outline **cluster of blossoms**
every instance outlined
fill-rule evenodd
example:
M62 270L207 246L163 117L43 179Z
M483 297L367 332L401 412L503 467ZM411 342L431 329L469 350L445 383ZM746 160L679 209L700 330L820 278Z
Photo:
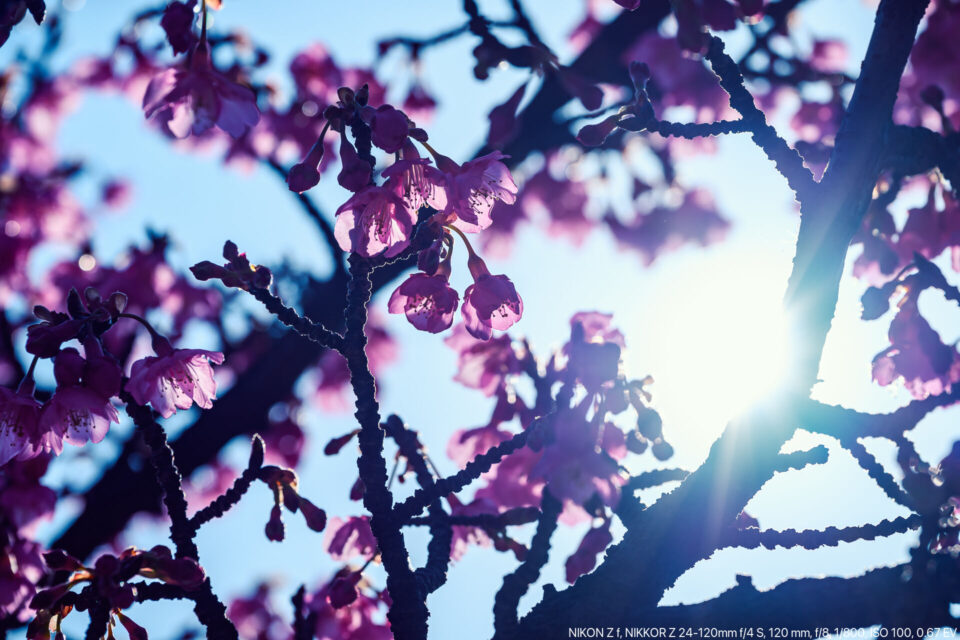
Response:
M448 446L448 455L462 465L512 436L505 426L516 418L524 429L532 427L535 415L551 400L540 397L529 407L514 390L518 376L530 376L541 394L561 383L563 390L556 396L557 408L530 436L528 447L512 454L486 475L472 502L460 509L491 513L536 505L545 490L565 505L562 521L573 524L587 517L601 521L589 531L579 550L567 562L569 582L591 569L598 553L609 545L609 509L616 508L628 473L622 465L628 453L643 454L649 447L657 461L672 457L672 447L665 441L659 414L650 406L651 396L645 388L651 379L631 380L623 374L620 354L625 345L623 335L614 327L610 314L583 311L571 319L571 339L544 364L538 362L525 344L519 351L508 337L482 343L461 331L448 338L447 343L459 353L457 381L498 399L488 425L454 433ZM455 546L470 541L490 544L486 533L465 527L453 537ZM629 414L632 426L625 429L620 425ZM607 541L598 547L598 539Z
M960 303L960 291L948 284L938 267L917 252L913 262L902 270L898 277L879 287L869 287L863 297L863 318L867 320L877 319L889 312L891 300L896 299L897 312L891 322L888 333L891 345L873 359L873 379L882 386L890 385L899 378L916 399L920 399L950 391L952 385L960 381L960 355L955 346L945 345L939 335L921 314L918 305L921 293L928 289L940 289L949 300Z
M43 455L24 461L14 461L6 464L0 477L0 547L0 615L24 623L29 620L29 604L36 590L36 586L46 574L41 545L34 542L36 528L41 521L51 517L56 503L56 493L39 482L47 469L50 457Z
M419 272L411 276L394 291L388 306L390 313L403 313L416 328L436 334L451 327L461 296L449 284L455 233L462 240L468 253L468 268L475 283L465 290L461 309L468 331L477 338L489 339L495 330L506 330L522 317L522 301L510 280L505 275L492 275L465 235L489 228L492 223L491 211L498 201L513 205L518 189L497 151L461 165L435 151L427 142L427 135L401 111L387 104L374 109L369 103L369 89L366 85L357 92L341 87L337 104L327 108L322 115L326 122L319 138L303 161L292 168L287 178L291 190L302 192L318 184L326 132L332 130L340 134L340 160L339 185L355 193L337 210L334 234L342 250L368 258L394 258L409 247L422 207L433 212L423 223L432 229L437 239L418 255ZM396 157L396 161L382 171L383 185L374 180L375 159L372 154L373 146ZM435 158L436 166L419 154L415 143L419 143ZM354 142L348 138L347 129L353 134Z
M586 519L600 522L588 532L577 552L567 560L567 575L570 582L592 569L598 555L613 541L609 529L612 510L617 507L628 473L623 465L628 454L641 454L650 449L657 460L668 460L674 452L664 437L661 418L651 406L650 379L629 380L621 369L621 352L625 344L623 335L612 325L611 315L586 311L571 318L571 339L545 363L538 362L526 343L518 343L508 335L478 340L464 323L457 325L445 342L458 353L457 381L497 400L487 425L455 432L448 443L448 456L462 466L515 436L509 425L515 421L528 433L527 446L512 452L482 477L483 483L466 504L452 494L445 497L453 520L450 557L457 561L470 545L490 546L525 558L526 547L507 533L507 527L532 521L545 491L564 504L563 521L572 525ZM377 557L377 547L366 516L331 520L325 545L335 560L345 561L357 557L370 563ZM517 391L518 380L529 376L538 394L532 402L526 402ZM329 442L326 454L336 454L357 434L356 430ZM545 418L536 418L555 403L556 408ZM559 385L562 389L554 401L551 390ZM626 417L632 424L626 429L619 425ZM400 481L411 469L395 474ZM363 571L350 568L349 576ZM350 498L358 498L355 485Z
M166 418L179 409L187 409L194 405L209 409L215 396L216 387L210 363L223 363L222 353L191 349L174 349L168 340L156 332L142 317L125 312L127 296L117 291L104 300L94 288L87 288L82 296L73 288L66 300L67 313L52 311L39 305L34 312L41 322L28 327L27 351L35 357L16 391L0 387L0 465L14 459L25 460L44 454L62 453L64 441L78 446L90 442L99 442L105 437L110 425L120 420L112 399L129 393L128 401L150 406ZM104 349L103 336L122 318L134 320L148 328L156 355L140 359L132 364L129 378L125 380L118 360ZM34 369L40 359L52 359L56 389L42 405L35 397ZM63 345L75 340L82 345L84 353Z
M914 191L927 186L927 199L923 206L910 209L902 226L898 227L889 209L889 197L875 200L854 240L863 244L863 251L854 264L853 274L870 284L863 297L863 319L874 320L886 314L892 300L896 300L896 313L891 321L888 333L890 345L873 359L873 379L883 387L902 379L904 386L917 400L947 392L960 380L960 355L955 346L944 344L939 334L922 315L919 306L920 295L927 289L939 289L950 300L960 300L954 287L950 286L938 267L930 261L948 252L953 270L960 270L960 205L952 193L937 179L923 176L905 187ZM887 194L898 188L888 183Z
M49 639L51 631L55 631L58 640L64 638L61 628L62 621L75 609L82 610L89 608L96 602L105 602L109 613L108 636L113 637L113 627L119 622L133 639L146 640L147 632L123 612L144 596L151 584L164 584L190 591L201 585L206 578L202 568L191 558L174 558L167 547L156 546L147 551L129 548L117 555L102 554L91 567L85 566L77 559L62 551L50 551L43 555L47 569L63 577L61 581L35 594L30 605L37 613L27 629L27 639L32 640ZM158 581L157 583L131 582L136 576Z

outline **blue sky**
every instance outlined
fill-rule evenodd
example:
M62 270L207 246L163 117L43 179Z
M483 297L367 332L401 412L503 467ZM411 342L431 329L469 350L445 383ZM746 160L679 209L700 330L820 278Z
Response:
M496 273L509 273L525 301L525 313L516 333L530 336L540 355L566 340L569 316L580 310L610 311L627 338L626 367L632 376L654 375L654 397L678 455L667 465L695 469L728 418L763 391L759 379L742 379L767 361L753 339L770 334L789 271L797 223L786 184L747 138L722 139L717 155L688 160L681 171L684 185L709 187L734 226L726 242L706 250L684 249L644 269L635 255L619 252L608 234L593 232L579 250L529 227L521 235L511 258L489 264ZM127 177L133 182L135 199L126 213L98 217L94 242L99 256L108 258L145 239L144 227L170 232L175 240L171 259L180 267L219 256L224 238L231 238L259 262L271 265L287 259L296 267L322 274L328 267L319 235L275 175L262 169L249 174L222 167L216 155L180 152L147 126L138 107L117 96L89 96L64 125L58 143L64 154L89 158L93 175ZM371 64L377 39L401 34L427 36L463 22L459 3L446 1L327 3L293 0L277 3L229 0L212 27L242 25L274 54L270 74L279 78L291 57L314 41L323 41L340 64ZM198 540L204 565L223 597L246 594L259 580L276 577L283 593L292 593L300 582L314 584L334 566L323 558L319 537L292 520L284 544L267 543L261 531L271 502L267 490L257 488L227 517L202 530ZM456 358L439 337L416 332L402 318L390 316L387 325L401 343L402 362L387 370L382 379L382 406L422 431L424 441L440 460L452 430L484 424L492 407L487 399L452 382ZM848 455L824 438L798 437L798 447L824 442L832 449L829 463L774 478L752 501L748 509L767 528L813 528L861 524L904 514L871 483ZM911 535L823 550L724 550L683 576L664 602L695 602L733 585L736 572L752 575L757 588L768 588L788 576L855 575L868 567L904 561ZM437 149L454 158L468 159L486 136L486 112L509 96L527 74L511 70L497 71L483 84L470 74L473 39L461 38L427 52L423 59L425 82L442 104L428 131ZM887 411L909 400L907 394L877 387L870 382L869 359L887 344L883 321L864 326L857 317L862 285L846 277L817 395L822 400L872 411ZM492 599L502 576L516 566L511 556L475 548L451 570L449 584L430 598L432 637L484 638L490 636ZM309 414L311 448L300 479L304 492L332 514L358 514L358 505L345 500L356 466L349 454L327 459L320 451L328 439L352 429L351 416ZM67 18L64 48L50 63L55 69L85 54L103 53L135 5L75 0ZM843 35L851 45L851 71L856 72L872 25L872 8L858 0L810 0L796 31L798 40ZM528 0L528 11L547 43L568 60L564 37L582 17L582 0ZM942 458L957 435L953 411L931 415L915 432L919 450L932 463ZM133 615L159 640L178 636L190 614L185 604L137 605ZM542 583L563 584L563 561L582 536L582 527L560 527L551 563L521 605L528 608L540 597ZM137 522L128 539L140 547L162 542L166 531L153 520ZM92 479L96 465L71 458L51 473L77 482ZM314 194L329 214L346 196L329 176ZM0 54L4 64L18 45L35 43L37 28L24 23ZM380 68L385 77L405 77L404 61L393 56ZM481 2L489 16L509 16L507 1ZM893 463L893 450L876 441L865 443L887 463ZM415 562L424 561L424 537L410 535ZM93 460L107 460L116 449L105 442ZM69 514L69 506L44 533L50 537ZM227 454L243 459L247 445L238 442ZM934 326L957 319L937 309ZM465 287L463 264L458 266L453 286ZM732 49L743 43L742 32L727 37ZM956 329L944 329L944 339L956 339ZM649 454L636 467L653 467Z

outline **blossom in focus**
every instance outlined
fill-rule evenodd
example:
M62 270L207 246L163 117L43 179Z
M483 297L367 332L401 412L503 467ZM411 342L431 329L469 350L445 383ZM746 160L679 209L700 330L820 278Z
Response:
M208 47L202 41L193 51L185 67L171 67L158 74L150 81L143 99L143 107L146 117L155 121L166 131L177 138L185 138L191 135L201 135L216 126L235 138L240 137L259 121L259 112L253 90L232 80L213 68Z
M445 218L462 231L473 233L481 231L492 224L491 209L498 200L511 204L515 201L518 189L507 167L501 160L507 157L498 151L494 152L460 165L443 156L438 156L437 161L438 168L446 174L447 205L443 212Z
M388 153L396 153L402 148L407 138L409 127L409 122L406 115L401 111L389 105L383 105L377 108L366 107L361 111L361 115L366 123L371 127L372 143Z
M459 295L449 284L447 274L440 273L431 276L424 273L415 273L408 277L392 294L388 304L389 313L404 313L409 322L419 330L434 333L445 331L452 325L454 316L459 303Z
M44 404L40 414L36 436L29 443L29 451L25 450L23 455L32 457L44 453L62 453L64 439L72 445L81 446L87 442L99 443L105 436L111 423L119 423L119 416L109 399L118 389L119 377L109 370L109 362L97 366L96 360L98 356L89 345L87 351L88 358L84 359L74 348L64 349L54 358L54 376L58 385L52 397Z
M393 188L394 192L404 200L411 211L416 212L424 205L440 211L446 207L447 199L444 174L436 168L430 165L428 159L420 158L412 144L404 148L403 157L382 172L383 177L388 179L387 186Z
M343 250L357 253L365 257L371 257L382 254L391 258L408 246L416 217L403 200L387 187L379 186L368 186L355 194L336 211L337 218L334 231L336 239Z
M503 331L509 328L521 318L523 311L523 303L512 282L504 275L491 275L482 261L475 254L470 257L470 269L475 281L464 293L462 312L467 331L476 338L486 340L491 338L494 330Z
M178 409L186 410L196 403L198 407L206 409L211 407L217 391L211 364L223 364L224 357L222 353L196 349L174 349L165 340L154 342L158 355L145 357L133 364L130 377L125 388L140 405L149 404L165 418L171 417Z

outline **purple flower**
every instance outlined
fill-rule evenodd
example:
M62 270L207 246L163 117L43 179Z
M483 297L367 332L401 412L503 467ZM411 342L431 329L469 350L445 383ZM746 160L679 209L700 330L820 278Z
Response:
M105 436L111 422L119 423L119 417L115 408L95 390L81 386L58 387L51 399L43 406L39 423L39 441L34 445L36 449L33 455L38 455L40 451L58 453L62 451L64 439L71 444L81 446L87 442L99 443Z
M597 494L607 506L616 506L624 479L620 476L617 462L604 450L597 446L601 429L617 429L616 425L608 424L602 425L587 421L586 412L590 405L588 400L573 408L559 413L553 423L553 441L543 449L543 455L531 471L531 477L544 479L551 493L560 500L569 500L582 506Z
M358 192L339 208L336 214L335 235L341 248L346 251L355 252L367 258L383 253L386 257L393 257L408 246L413 227L416 220L415 215L400 198L390 189L380 186L369 186Z
M445 177L443 173L434 167L430 166L428 159L421 158L416 155L415 149L411 145L407 148L413 151L411 155L405 150L404 157L383 171L382 175L388 179L387 186L393 188L394 192L404 200L411 211L417 212L424 204L441 212L447 206L447 196L445 188Z
M504 331L521 319L523 311L523 303L512 282L504 275L491 275L482 261L472 256L469 263L471 272L474 276L474 284L467 289L464 295L462 311L467 331L476 338L486 340L491 338L494 330Z
M149 404L166 419L174 414L177 409L189 409L195 402L200 408L209 409L216 394L216 385L210 363L222 364L224 357L222 353L195 349L174 349L167 344L158 351L158 356L145 357L133 364L130 378L125 387L137 403L144 405Z
M371 530L368 516L350 517L346 521L335 517L331 519L325 539L324 544L328 552L338 562L346 561L355 556L369 558L375 555L377 547L376 540Z
M488 340L478 340L470 335L463 324L459 324L444 341L446 345L458 352L458 370L454 379L467 387L477 389L489 397L499 389L504 387L509 376L517 374L522 370L522 365L513 347L509 336L504 335Z
M165 131L178 138L185 138L191 134L200 136L215 125L235 138L244 134L259 121L259 113L256 103L256 96L252 89L231 80L212 67L209 50L203 42L192 53L188 65L183 68L169 68L156 75L148 85L143 101L145 116L158 122Z
M29 450L28 445L37 438L41 404L33 397L33 384L24 384L15 392L0 386L0 465L4 465L11 460Z
M438 167L446 174L447 206L443 212L452 224L463 231L472 233L481 231L492 224L491 209L498 199L511 205L516 199L518 188L513 180L509 170L500 160L507 157L497 150L489 154L468 162L460 166L444 156L437 156Z
M442 332L450 327L459 302L459 295L449 284L447 276L443 274L431 275L417 273L412 275L393 292L388 304L389 313L404 313L411 324L419 330L434 333Z
M389 105L383 105L376 109L368 107L362 111L363 119L371 126L373 144L389 153L394 153L400 150L407 138L409 127L408 117L401 111Z
M526 85L521 85L507 101L491 110L489 115L490 126L486 144L491 147L500 147L515 135L517 127L516 117L518 108L526 89Z

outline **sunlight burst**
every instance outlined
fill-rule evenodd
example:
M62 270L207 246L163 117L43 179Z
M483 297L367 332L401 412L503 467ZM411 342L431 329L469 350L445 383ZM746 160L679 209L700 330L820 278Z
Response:
M731 418L771 393L786 376L788 340L785 317L781 308L786 279L785 272L775 260L759 261L754 254L750 260L736 259L688 268L672 277L660 293L654 319L657 338L651 344L650 365L658 382L659 399L667 411L689 428L719 428Z

